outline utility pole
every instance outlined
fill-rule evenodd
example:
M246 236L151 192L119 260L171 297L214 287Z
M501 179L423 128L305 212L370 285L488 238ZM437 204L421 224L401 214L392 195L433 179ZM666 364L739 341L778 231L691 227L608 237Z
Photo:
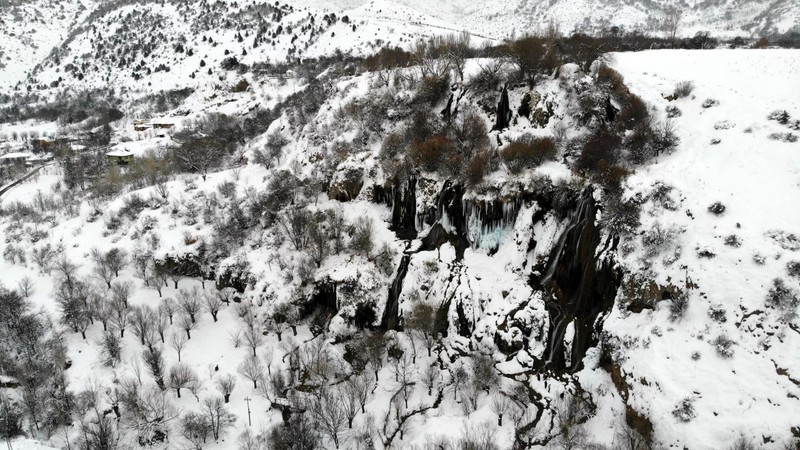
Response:
M247 397L246 396L244 400L245 400L247 404L248 422L249 426L252 426L251 418L251 414L250 405L251 398Z

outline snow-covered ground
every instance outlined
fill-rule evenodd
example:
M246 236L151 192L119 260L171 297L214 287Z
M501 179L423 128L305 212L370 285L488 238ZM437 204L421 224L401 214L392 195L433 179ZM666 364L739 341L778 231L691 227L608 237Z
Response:
M664 116L665 106L677 106L683 114L673 120L681 142L677 150L638 170L629 180L630 193L648 193L657 181L674 187L671 196L677 206L673 212L651 202L645 203L641 230L646 233L658 224L666 230L675 230L675 237L652 262L651 270L660 285L673 284L688 290L690 301L685 317L672 323L665 301L656 310L633 314L616 310L605 324L605 329L626 344L619 364L631 389L629 403L655 423L655 436L660 443L695 449L714 449L732 441L739 433L770 448L780 448L798 422L800 388L796 381L800 375L800 333L795 325L784 323L782 313L764 304L774 278L780 278L797 290L800 280L788 277L786 263L800 260L797 247L788 247L771 236L800 234L800 144L769 139L772 133L799 133L766 118L774 110L786 110L792 117L800 117L800 50L737 51L723 50L708 52L655 51L614 55L613 66L625 76L626 84ZM671 413L684 398L692 398L697 417L685 424ZM671 102L664 99L681 81L691 81L695 87L691 96ZM719 357L712 340L724 334L735 342L731 358ZM645 258L640 247L622 260L626 268L642 271ZM721 306L728 320L714 321L709 314L711 306ZM726 207L721 215L712 214L707 208L718 201ZM718 105L704 109L702 105L708 99L718 99ZM737 235L738 243L725 239Z

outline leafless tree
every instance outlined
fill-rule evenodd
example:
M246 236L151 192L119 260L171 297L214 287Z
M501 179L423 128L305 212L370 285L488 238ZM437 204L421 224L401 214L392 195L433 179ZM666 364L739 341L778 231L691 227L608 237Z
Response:
M336 448L339 448L339 435L343 430L347 422L347 418L338 398L328 389L323 388L314 396L308 402L307 409L320 429L332 439Z
M265 341L263 334L255 327L249 327L245 329L243 336L244 341L249 348L251 348L253 357L257 357L257 349L263 345L264 345Z
M411 358L404 354L398 358L392 358L392 363L391 368L395 376L395 380L399 383L403 398L405 402L405 407L408 408L408 400L413 390L413 384L416 377L416 367L412 362Z
M165 342L165 335L166 331L170 324L169 325L168 319L164 313L160 309L154 313L154 328L160 338L162 344L166 343Z
M166 316L169 320L169 324L172 325L173 323L173 317L177 310L177 306L171 298L168 297L163 299L159 305L159 310L162 315Z
M230 340L234 347L234 348L238 348L241 344L242 340L242 333L241 329L237 327L229 332L229 334Z
M217 316L219 311L222 307L222 302L220 298L216 294L210 293L204 293L203 297L205 305L205 309L211 314L214 322L217 322Z
M204 399L203 403L202 412L210 425L212 435L215 440L219 440L221 435L234 421L234 417L226 408L221 397L212 397Z
M353 421L359 412L360 408L357 390L351 388L349 383L345 383L343 384L339 384L336 395L347 420L348 428L353 429Z
M682 18L682 14L681 10L675 7L671 7L665 11L662 26L666 34L667 39L670 40L672 47L676 48L676 40Z
M120 333L120 337L124 337L124 332L127 327L129 323L129 312L124 306L121 302L112 302L114 312L111 317L111 323L118 329Z
M271 318L266 321L265 325L267 330L275 333L280 343L282 340L282 333L286 330L287 326L285 322L280 321L280 322L272 318Z
M425 365L421 375L421 379L423 383L427 389L429 397L432 394L433 390L441 381L441 372L435 364L431 365Z
M170 345L176 350L179 363L181 360L181 353L183 349L186 345L188 341L187 336L180 332L174 332L171 334Z
M374 371L376 383L379 379L379 372L383 366L383 357L385 350L385 339L383 335L378 333L374 333L366 338L364 344L364 348L368 360Z
M196 316L202 309L200 298L202 294L196 286L191 290L180 289L178 296L178 303L183 310L189 317L193 324L196 320Z
M35 286L33 281L30 277L26 275L21 279L17 283L17 288L19 292L25 299L29 299L35 290Z
M168 379L170 387L176 390L177 397L181 399L181 389L192 383L197 383L198 379L197 375L191 367L184 363L179 362L170 368Z
M492 399L491 406L493 412L498 415L498 426L503 426L503 417L513 412L516 408L513 402L510 401L505 395L499 394Z
M651 450L652 448L650 444L634 429L626 424L624 421L620 421L616 427L613 444L613 448L620 450Z
M56 260L54 269L58 277L65 283L70 286L72 286L76 280L77 272L79 266L73 263L63 254Z
M182 314L178 319L178 326L186 332L187 339L191 339L191 330L196 327L196 322L192 320L188 314Z
M89 301L92 316L98 320L103 324L103 331L108 331L108 324L115 312L112 306L112 302L97 293L92 294Z
M111 271L113 272L115 277L119 277L119 271L124 268L128 261L128 257L127 253L124 249L116 248L116 247L111 249L104 255L106 263Z
M239 367L239 372L253 383L254 389L258 389L258 383L263 377L263 367L259 357L250 357L245 359Z
M155 321L155 313L151 308L142 306L138 306L131 308L130 321L131 331L140 341L141 345L145 345L146 341L154 331Z
M465 385L469 381L470 377L469 373L461 364L456 367L451 369L452 388L454 396L454 400L458 398L458 393L459 389Z
M218 389L223 396L225 403L228 403L232 392L234 389L236 383L236 379L232 374L227 374L219 377L216 383Z
M123 282L116 282L109 286L111 290L113 296L116 301L121 301L125 308L129 307L128 306L128 302L134 290L134 287L133 283L129 281Z
M365 406L369 399L370 392L374 382L371 376L366 374L360 374L356 375L354 374L346 381L346 388L349 392L349 395L355 395L358 401L362 414L365 413Z
M156 444L160 436L164 436L168 431L169 424L178 417L179 412L170 402L165 391L152 387L143 387L132 380L122 382L120 401L126 412L122 417L122 423L124 427L133 431L136 435L138 441L148 445Z
M271 367L274 357L274 349L270 345L262 354L262 360L264 365L267 369L269 376L272 372Z
M152 255L144 250L138 248L133 251L131 259L136 277L145 282L145 285L149 287L152 276Z
M115 333L105 332L100 340L101 356L104 365L109 366L113 368L120 361L122 348L121 344L121 340Z
M114 280L115 276L114 272L110 266L103 253L96 248L91 251L91 255L94 262L93 272L96 278L106 283L109 290L111 287L111 282Z

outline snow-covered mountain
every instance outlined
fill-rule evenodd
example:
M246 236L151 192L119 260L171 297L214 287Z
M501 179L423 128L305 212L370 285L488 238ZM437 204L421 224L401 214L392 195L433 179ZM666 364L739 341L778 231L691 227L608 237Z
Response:
M330 2L306 0L281 4L229 0L178 2L116 0L103 3L90 0L35 0L0 9L0 27L5 43L0 51L0 88L11 89L24 80L27 85L91 85L98 81L125 87L146 77L146 82L164 88L179 80L183 84L197 84L208 78L208 69L216 69L224 58L233 56L243 63L283 63L287 57L313 57L341 52L358 55L370 53L384 45L410 47L418 38L463 31L471 33L476 41L494 42L532 32L542 32L553 23L566 33L579 31L591 33L616 26L623 31L663 34L665 15L672 7L682 12L676 33L687 37L704 30L718 36L759 36L799 29L800 5L791 0L727 0L722 2L622 1L591 0L483 2L460 1L432 2L405 0L390 2L385 0Z

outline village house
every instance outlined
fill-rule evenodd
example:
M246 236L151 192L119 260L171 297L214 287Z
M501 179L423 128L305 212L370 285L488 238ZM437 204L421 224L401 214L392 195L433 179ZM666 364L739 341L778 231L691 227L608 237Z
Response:
M125 165L133 163L135 161L135 157L131 151L125 149L121 149L106 153L109 162L118 165Z

